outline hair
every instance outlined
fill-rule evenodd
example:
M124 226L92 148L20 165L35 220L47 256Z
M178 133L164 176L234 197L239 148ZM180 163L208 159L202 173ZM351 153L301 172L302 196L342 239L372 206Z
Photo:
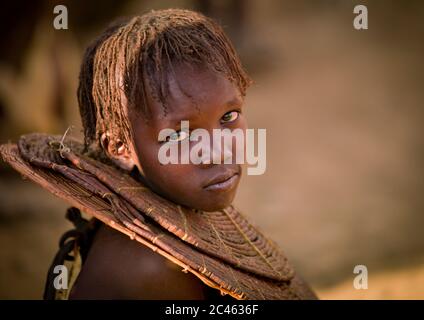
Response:
M128 113L133 110L143 115L147 122L150 114L146 93L149 89L151 96L162 105L165 115L167 111L166 103L169 92L167 75L176 63L185 63L202 66L225 76L240 89L240 93L244 96L251 80L243 68L234 48L222 29L215 21L197 12L179 9L168 9L166 10L152 11L143 15L115 22L106 29L87 49L84 56L79 77L78 100L83 127L85 148L101 147L100 138L103 133L107 133L111 142L118 141L127 145L132 141L132 133Z

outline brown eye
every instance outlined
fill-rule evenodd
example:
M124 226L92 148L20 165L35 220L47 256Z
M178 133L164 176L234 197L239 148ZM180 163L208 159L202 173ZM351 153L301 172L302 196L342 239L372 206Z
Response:
M230 111L232 112L228 112L222 116L221 121L221 123L226 123L235 121L238 117L239 116L239 112L237 111Z

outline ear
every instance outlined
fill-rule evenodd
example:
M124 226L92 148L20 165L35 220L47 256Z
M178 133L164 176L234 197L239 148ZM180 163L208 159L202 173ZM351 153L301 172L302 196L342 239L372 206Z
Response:
M132 170L135 164L131 150L119 139L111 139L108 133L103 133L100 138L100 142L103 149L108 157L117 165L123 169L128 171Z

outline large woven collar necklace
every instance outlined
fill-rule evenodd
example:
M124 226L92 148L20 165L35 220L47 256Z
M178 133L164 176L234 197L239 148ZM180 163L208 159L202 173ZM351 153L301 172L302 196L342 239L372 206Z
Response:
M280 249L250 224L242 214L232 206L221 211L211 212L202 212L186 208L160 197L128 174L113 166L84 155L82 143L72 139L42 134L29 134L21 137L17 144L5 144L0 147L2 158L24 176L34 181L52 193L64 199L74 206L143 244L200 278L206 284L238 299L285 299L302 298L301 294L290 285L295 273Z

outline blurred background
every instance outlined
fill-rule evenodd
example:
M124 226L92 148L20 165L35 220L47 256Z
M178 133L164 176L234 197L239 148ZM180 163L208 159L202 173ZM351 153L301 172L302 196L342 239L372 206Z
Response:
M267 128L267 170L263 176L244 176L235 204L263 231L281 245L297 269L323 299L424 299L424 131L423 127L424 113L424 1L355 1L346 0L182 1L113 0L95 1L39 1L2 1L0 12L0 142L15 141L22 134L35 131L61 134L73 124L72 136L82 136L76 97L79 68L85 47L112 20L120 16L139 14L152 9L178 7L198 10L219 20L232 39L245 65L255 82L248 92L245 111L251 128ZM26 181L1 162L0 167L0 299L41 299L48 267L56 251L59 236L72 226L64 218L66 204L34 184ZM362 3L368 7L368 30L354 30L352 23L354 18L353 7ZM68 30L53 29L53 8L59 3L68 7ZM368 269L368 290L355 290L353 284L355 265L365 265Z

